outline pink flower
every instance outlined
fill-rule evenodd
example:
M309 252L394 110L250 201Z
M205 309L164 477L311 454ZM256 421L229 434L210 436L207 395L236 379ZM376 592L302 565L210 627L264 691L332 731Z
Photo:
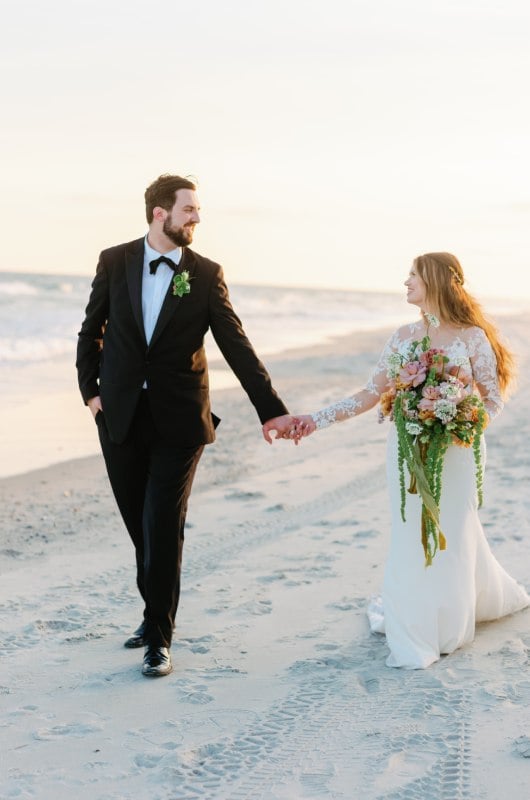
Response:
M456 365L452 365L445 371L450 375L458 378L458 379L465 387L472 386L473 382L473 378L471 374L465 370L465 368Z
M432 411L435 406L435 402L441 397L438 387L434 386L424 386L422 390L422 398L418 404L418 408L422 411Z
M409 362L400 370L399 377L403 384L416 387L425 381L426 377L426 367L418 362Z
M419 356L419 361L428 368L433 365L434 357L439 355L444 356L444 351L440 349L434 348L429 349L429 350L421 352Z
M430 411L434 410L436 400L432 399L422 398L418 404L418 408L422 411Z
M422 390L422 396L427 399L431 400L435 400L440 397L440 393L438 387L434 386L425 386Z

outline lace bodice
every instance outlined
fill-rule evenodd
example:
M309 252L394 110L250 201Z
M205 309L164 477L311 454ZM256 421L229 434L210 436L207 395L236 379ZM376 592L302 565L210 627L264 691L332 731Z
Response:
M446 341L433 341L433 346L443 348L450 361L449 366L454 365L461 368L472 376L476 392L482 399L491 420L501 412L503 405L498 383L496 357L484 331L478 327L461 328L458 333ZM387 342L368 382L364 388L356 393L312 414L318 429L363 413L376 405L381 395L390 388L387 372L389 356L394 352L405 356L412 342L420 339L426 334L422 321L399 328Z

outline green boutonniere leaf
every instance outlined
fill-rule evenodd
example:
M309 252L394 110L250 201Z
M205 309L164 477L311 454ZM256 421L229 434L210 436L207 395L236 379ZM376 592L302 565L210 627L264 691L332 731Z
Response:
M191 292L190 279L191 281L188 271L184 270L182 272L176 273L173 279L173 283L172 292L174 296L183 297Z

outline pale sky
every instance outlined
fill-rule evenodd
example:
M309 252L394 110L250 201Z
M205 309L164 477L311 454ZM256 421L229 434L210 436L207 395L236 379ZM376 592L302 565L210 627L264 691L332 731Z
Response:
M43 3L32 0L3 9L0 62L3 78L0 100L5 115L1 126L3 243L0 270L92 274L101 249L145 234L144 187L162 172L197 175L203 214L193 248L223 264L230 282L400 290L414 256L426 251L450 250L460 258L472 290L482 295L530 297L530 6L526 0L376 0L222 0L183 3L178 0L53 0Z

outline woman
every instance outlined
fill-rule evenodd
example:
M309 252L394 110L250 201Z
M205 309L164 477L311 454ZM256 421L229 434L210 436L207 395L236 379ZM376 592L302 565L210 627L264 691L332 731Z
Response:
M473 640L476 622L496 619L530 605L530 596L502 568L491 552L478 517L476 466L473 449L449 445L444 457L441 486L439 527L447 542L446 549L438 551L427 568L421 543L422 517L422 499L419 494L406 494L404 521L401 511L403 493L398 466L398 437L393 424L388 443L387 471L392 513L392 535L381 598L371 603L368 612L371 627L374 632L385 633L390 651L387 664L394 667L425 668L446 654ZM513 357L499 339L496 329L484 316L478 302L465 290L463 270L458 260L449 253L430 253L416 258L406 282L408 302L421 308L421 320L399 328L388 341L370 380L363 390L315 413L291 418L291 438L297 440L327 426L359 415L375 406L383 395L387 402L395 385L389 377L389 359L394 365L411 352L411 344L429 336L431 348L441 349L448 360L445 367L448 374L467 374L472 391L482 399L490 421L503 409L503 399L514 376ZM270 442L270 426L264 425L264 436ZM485 446L481 440L482 462L485 457Z

